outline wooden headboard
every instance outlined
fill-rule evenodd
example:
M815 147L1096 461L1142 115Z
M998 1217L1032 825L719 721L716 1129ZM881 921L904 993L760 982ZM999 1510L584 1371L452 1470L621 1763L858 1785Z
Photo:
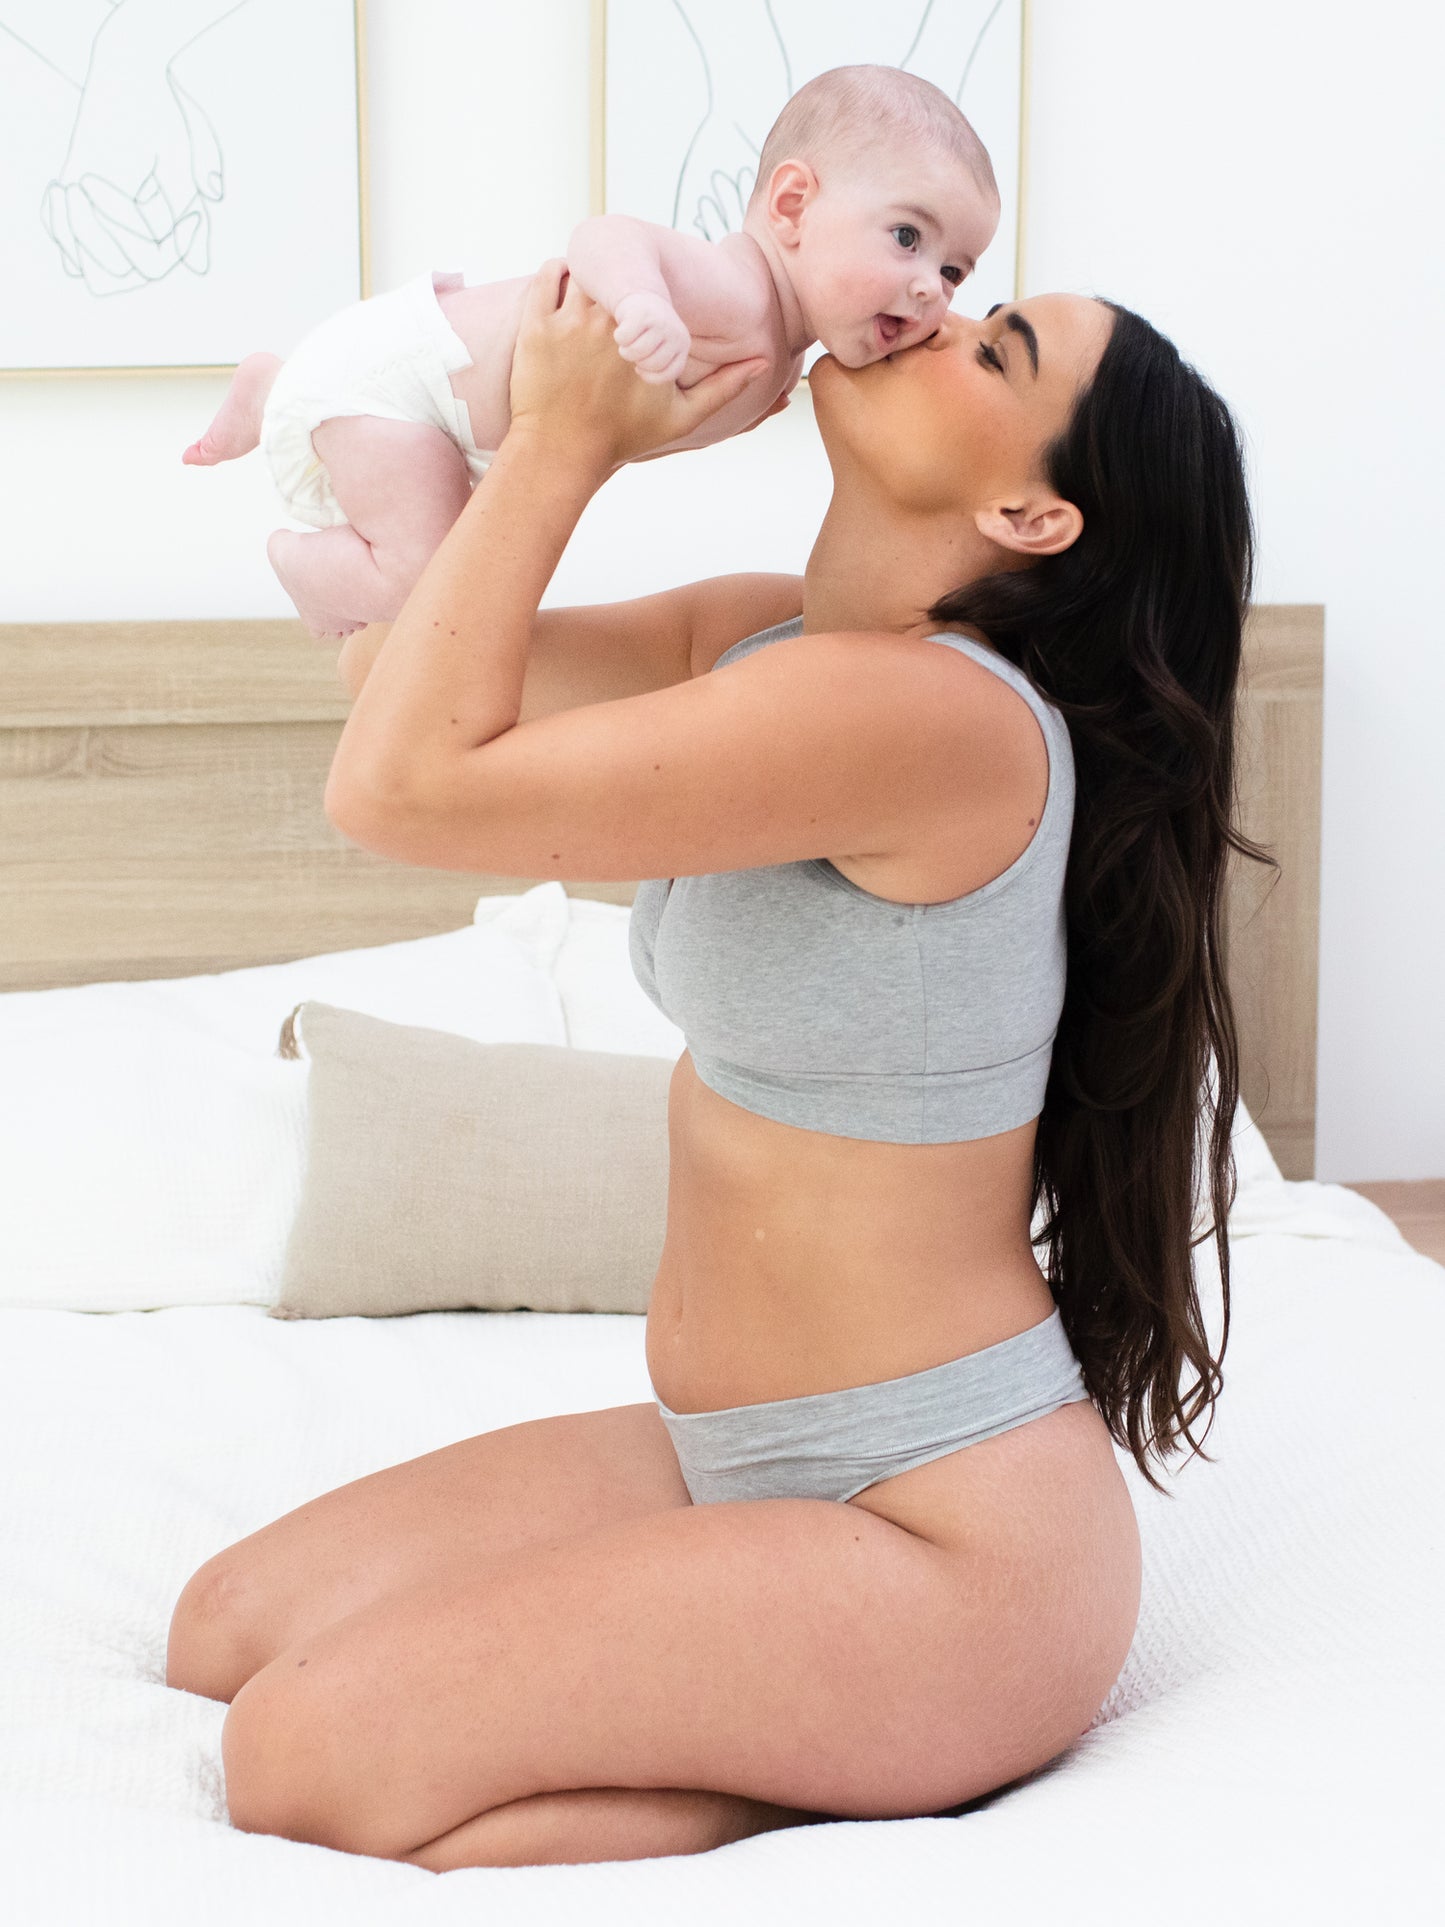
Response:
M464 926L479 894L520 893L530 880L409 868L352 848L324 818L320 798L348 702L335 673L335 648L318 648L294 620L0 625L0 990L186 975L428 935ZM1242 1039L1242 1092L1287 1177L1313 1176L1318 935L1323 613L1317 605L1257 607L1248 631L1241 708L1240 822L1247 835L1272 849L1282 874L1235 860L1228 926L1228 967ZM634 882L565 884L570 894L630 905Z

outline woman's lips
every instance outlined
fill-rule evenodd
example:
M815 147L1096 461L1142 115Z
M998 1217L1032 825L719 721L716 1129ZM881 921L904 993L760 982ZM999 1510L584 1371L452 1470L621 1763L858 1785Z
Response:
M874 317L875 336L881 350L885 353L894 348L905 324L900 318L891 315L879 314Z

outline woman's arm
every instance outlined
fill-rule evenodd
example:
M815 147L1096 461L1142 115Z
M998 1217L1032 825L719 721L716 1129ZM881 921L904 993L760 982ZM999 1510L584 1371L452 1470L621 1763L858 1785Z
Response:
M571 282L559 307L557 298L566 265L553 260L539 272L528 295L513 361L510 427L485 476L431 559L378 647L342 733L327 785L325 808L338 827L378 809L386 816L423 797L455 760L473 757L519 721L527 656L540 600L586 503L618 465L685 434L740 393L760 367L756 361L730 364L685 392L644 382L615 352L610 314Z
M540 609L535 619L526 662L519 723L588 705L621 700L675 686L709 670L722 651L743 638L802 612L802 577L757 572L728 574L616 602ZM338 676L353 699L357 696L383 644L389 625L376 622L357 631L342 644L337 661Z

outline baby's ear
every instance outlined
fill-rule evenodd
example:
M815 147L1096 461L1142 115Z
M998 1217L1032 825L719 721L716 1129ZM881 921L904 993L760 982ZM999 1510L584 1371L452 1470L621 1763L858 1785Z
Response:
M773 171L767 188L766 209L769 226L775 237L783 246L796 246L801 238L801 221L804 210L819 190L818 176L806 162L790 159L779 164Z

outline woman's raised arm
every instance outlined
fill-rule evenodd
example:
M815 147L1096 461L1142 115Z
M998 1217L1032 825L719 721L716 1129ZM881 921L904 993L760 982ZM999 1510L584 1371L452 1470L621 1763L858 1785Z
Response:
M326 813L343 831L351 814L400 808L452 759L472 757L520 720L526 666L542 596L586 503L617 466L685 435L738 395L759 369L756 360L728 365L686 391L644 382L616 352L610 315L572 283L558 305L565 263L545 263L529 291L513 360L510 427L488 471L424 570L377 652L340 739L326 789Z
M802 612L802 578L794 575L751 572L715 577L616 602L540 609L536 615L523 684L518 722L660 690L707 672L720 654L737 641ZM336 667L351 697L357 697L386 637L389 625L372 623L343 642Z

